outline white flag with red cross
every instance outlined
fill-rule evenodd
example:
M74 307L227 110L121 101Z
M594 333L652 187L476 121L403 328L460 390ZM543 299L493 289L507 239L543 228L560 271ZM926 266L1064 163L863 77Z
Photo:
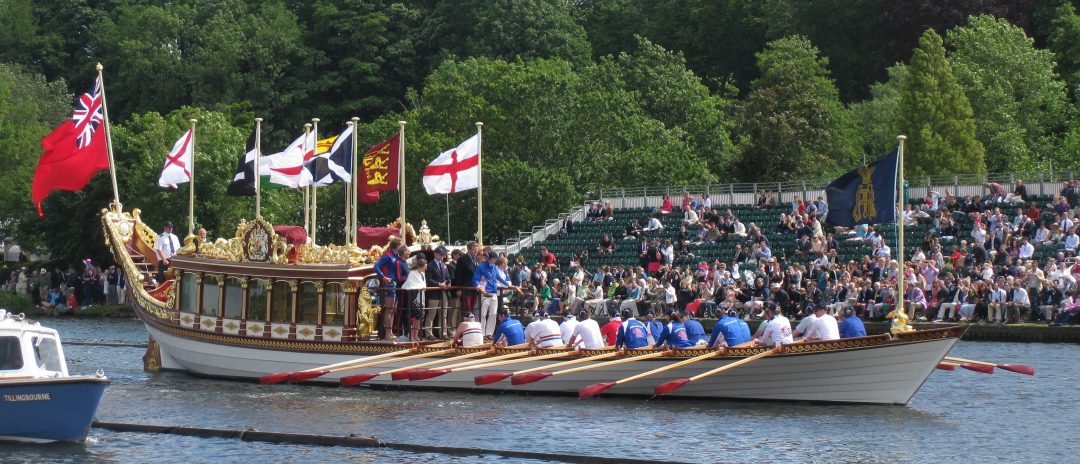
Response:
M190 182L194 139L194 129L189 129L186 133L177 140L172 149L166 156L162 173L159 178L159 186L169 188L176 188L179 183Z
M423 174L423 183L428 194L442 194L453 193L477 188L480 181L479 154L480 144L480 135L478 134L465 141L455 148L444 152L426 167Z

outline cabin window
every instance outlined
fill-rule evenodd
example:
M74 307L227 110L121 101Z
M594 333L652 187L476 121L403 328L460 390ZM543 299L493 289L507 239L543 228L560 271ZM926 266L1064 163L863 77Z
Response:
M19 337L11 336L0 336L0 371L7 370L20 370L23 366L23 359Z
M318 291L314 283L310 282L304 282L299 285L298 292L297 323L315 324L318 323L319 306L318 305Z
M276 281L273 285L271 295L271 322L291 322L291 295L289 282L284 281Z
M198 289L196 281L196 274L184 272L182 276L181 282L180 311L187 313L196 313L197 309L197 293Z
M243 302L243 294L242 281L234 277L225 278L225 293L224 318L238 319L241 317Z
M34 351L37 365L48 371L61 372L63 369L63 362L60 356L59 346L54 338L50 337L33 337Z
M248 297L247 320L265 320L266 316L267 295L268 287L268 281L259 279L250 279L248 289Z
M202 315L215 317L219 316L219 291L218 280L215 276L209 275L204 275L203 280L203 288L201 312Z
M325 286L324 295L324 315L323 324L341 324L346 304L346 297L341 284L337 283L330 283Z

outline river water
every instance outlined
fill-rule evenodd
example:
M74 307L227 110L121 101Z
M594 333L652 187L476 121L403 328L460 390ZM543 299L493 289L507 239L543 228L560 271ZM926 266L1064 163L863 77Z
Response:
M265 431L377 437L389 441L430 445L531 451L702 463L721 462L890 462L1080 462L1075 434L1080 424L1080 345L960 342L951 354L957 357L1034 364L1035 378L999 370L990 376L960 369L954 372L936 371L908 406L879 406L600 398L588 400L560 397L371 390L289 385L262 386L254 383L200 379L180 373L148 374L141 370L146 331L136 320L43 320L44 324L60 330L72 373L91 373L102 368L112 380L96 416L104 421L241 429L249 426ZM84 445L34 446L0 444L0 463L115 462L239 463L257 459L267 462L538 462L494 456L451 456L390 450L253 443L231 440L113 432L94 428Z

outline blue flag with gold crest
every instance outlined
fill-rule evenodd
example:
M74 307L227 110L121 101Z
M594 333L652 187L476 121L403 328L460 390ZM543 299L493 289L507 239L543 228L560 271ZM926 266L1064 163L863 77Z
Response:
M896 222L896 206L898 149L879 160L849 171L832 182L825 188L829 209L826 221L837 226L852 227L858 224L867 224L892 223Z

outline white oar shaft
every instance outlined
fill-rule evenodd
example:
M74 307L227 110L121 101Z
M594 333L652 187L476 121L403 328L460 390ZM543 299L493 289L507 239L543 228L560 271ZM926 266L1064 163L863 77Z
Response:
M677 362L658 368L621 379L616 381L616 384L621 384L649 376L696 362L709 358L717 356L718 352L712 351L706 354L698 356Z
M403 350L380 354L378 355L368 356L364 358L351 360L304 370L299 372L312 372L322 370L328 370L347 365L365 363L403 354L413 352L415 349L406 349L408 350Z
M329 369L330 372L338 372L366 367L373 367L396 362L399 362L428 357L451 353L456 351L455 349L451 348L449 349L426 353L421 353L404 357L378 360L373 362L354 365L345 366L332 369Z
M611 366L630 362L654 358L662 356L669 355L671 351L663 351L644 355L631 357L592 365L584 366L558 371L552 373L552 375L561 375L595 368Z
M514 375L518 375L545 370L548 370L591 361L595 361L609 358L621 355L621 352L617 351L594 356L589 356L567 361L552 364L518 371L514 372ZM570 352L575 354L578 352Z
M961 358L953 357L945 357L944 359L947 361L963 363L984 365L989 366L997 366L997 363L973 360Z
M779 347L772 350L766 351L720 367L702 373L689 378L690 381L694 381L709 376L731 369L764 357L769 356L779 351Z
M567 352L563 353L556 353L531 357L520 359L512 359L494 362L487 362L491 360L481 360L485 363L481 364L472 365L462 368L455 368L454 371L457 372L495 367L503 365L532 361L536 361L561 357L566 357L572 354L571 352Z

